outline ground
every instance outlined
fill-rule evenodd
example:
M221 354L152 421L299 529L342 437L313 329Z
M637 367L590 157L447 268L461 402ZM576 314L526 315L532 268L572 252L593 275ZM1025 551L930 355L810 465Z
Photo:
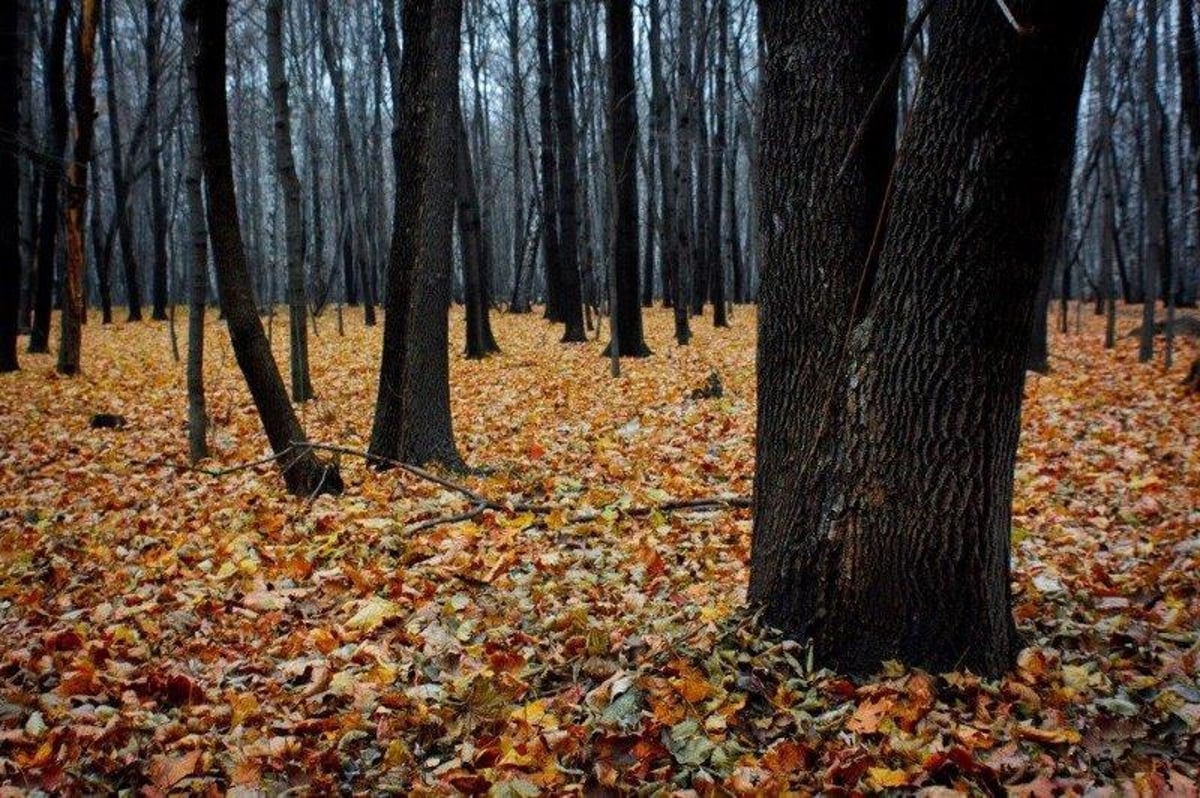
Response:
M1042 795L1102 786L1145 794L1195 795L1200 758L1200 402L1178 386L1196 347L1183 341L1174 372L1136 363L1136 340L1123 338L1114 354L1101 349L1102 327L1087 311L1072 317L1072 333L1052 335L1052 374L1030 377L1013 528L1015 611L1027 645L1013 674L994 682L966 673L928 674L891 664L871 681L854 681L813 667L803 646L759 630L744 608L750 523L747 509L633 515L626 510L671 500L749 494L753 465L754 315L738 307L726 332L697 319L692 347L673 345L669 312L655 309L646 318L652 358L623 364L624 376L611 380L600 342L561 347L558 330L535 316L493 318L503 355L478 363L458 357L463 322L455 314L452 389L458 445L469 464L489 471L465 481L492 499L558 504L548 516L490 510L471 522L412 528L468 507L462 496L400 471L374 472L352 455L341 459L347 494L308 501L287 497L272 465L214 477L176 467L186 459L184 368L173 361L166 324L86 325L82 377L58 378L49 356L24 356L20 374L0 376L0 785L0 794L38 789L54 793L264 791L535 794L572 791L681 789L749 794L921 787ZM327 312L312 343L316 400L299 411L312 439L361 449L369 432L380 336L348 308L344 338ZM266 444L221 326L211 321L207 371L214 468L260 459ZM125 415L124 429L89 429L93 413ZM722 398L692 399L713 371L722 377ZM273 343L286 368L286 321L276 317Z

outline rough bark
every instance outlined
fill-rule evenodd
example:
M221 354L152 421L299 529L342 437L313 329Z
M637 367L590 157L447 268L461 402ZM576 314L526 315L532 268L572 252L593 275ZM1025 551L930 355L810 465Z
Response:
M195 72L193 66L197 51L195 20L182 15L184 70L188 95L185 102L189 110L190 131L186 135L187 153L185 187L191 256L188 263L188 331L186 373L187 386L189 459L194 464L208 456L207 435L208 419L206 407L203 367L205 322L208 287L208 258L207 227L204 216L200 130L196 110Z
M198 51L193 64L201 133L208 226L211 236L219 297L239 367L245 378L289 492L301 496L341 492L343 485L337 465L323 462L304 445L306 438L292 407L259 318L241 235L233 178L226 90L226 20L229 0L186 0L184 13L197 22Z
M560 311L565 328L562 343L586 342L583 316L578 234L576 142L575 117L571 94L571 69L572 61L570 0L550 0L550 20L552 96L556 137L557 213L559 223Z
M606 44L608 64L608 129L614 200L614 235L612 252L616 302L616 330L619 356L624 357L645 357L651 353L644 340L639 290L639 252L638 131L637 92L634 74L633 0L608 0L606 19Z
M307 302L303 249L304 232L301 219L301 185L296 171L292 141L288 87L284 59L282 26L283 14L283 0L268 0L266 10L267 61L268 79L272 96L274 120L274 152L275 170L283 194L289 312L290 369L292 397L295 402L309 401L314 395L310 375L307 334Z
M0 185L6 187L0 193L0 372L16 371L19 366L17 347L22 262L20 248L20 167L15 146L0 147ZM20 130L22 69L20 58L23 51L21 37L24 32L19 24L20 5L14 1L0 5L0 128L10 131Z
M74 375L80 370L81 328L85 313L84 277L86 270L85 217L88 194L88 169L92 156L94 136L95 100L93 93L94 53L100 0L82 0L76 34L74 69L73 101L75 120L71 157L67 167L64 214L66 245L66 265L64 273L61 324L57 371L65 375Z
M462 0L449 0L432 4L404 4L402 16L404 47L400 72L402 104L398 111L399 162L397 190L402 196L394 219L388 269L386 311L378 392L370 444L371 454L411 463L437 462L452 468L463 465L454 440L449 398L448 329L456 135L456 115L445 111L458 103L458 80Z
M898 158L876 267L867 269L861 299L836 308L842 322L832 359L816 374L809 345L829 307L786 288L833 277L830 264L804 260L814 242L801 242L790 256L780 245L799 236L826 235L826 255L843 245L830 235L871 236L869 230L843 227L858 200L841 192L837 164L797 179L811 161L783 148L789 135L820 131L833 136L841 119L832 106L792 105L809 59L849 32L840 54L853 53L870 38L870 18L846 19L878 4L838 2L831 14L792 16L791 2L760 0L768 43L762 154L764 263L759 376L761 409L750 598L764 605L764 620L812 643L819 662L859 673L894 658L935 671L964 668L995 676L1010 665L1018 644L1009 604L1009 553L1013 474L1025 364L1039 275L1064 162L1069 155L1083 73L1103 0L1008 3L1028 30L1018 34L989 0L947 0L933 10L929 60ZM852 98L856 62L843 57L831 86ZM808 214L848 202L822 232ZM779 302L790 298L802 311L788 320ZM803 201L814 190L824 201L811 206ZM832 145L836 162L846 150Z
M32 353L48 353L58 241L60 191L63 174L61 167L56 165L64 160L68 136L69 116L64 69L70 7L70 0L56 0L51 30L50 42L43 67L46 106L49 120L46 150L54 162L45 169L41 189L37 262L33 303L33 320L28 351Z

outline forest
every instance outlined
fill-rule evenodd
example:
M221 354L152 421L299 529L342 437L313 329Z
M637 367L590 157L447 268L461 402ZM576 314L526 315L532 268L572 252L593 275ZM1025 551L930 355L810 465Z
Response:
M0 795L241 795L734 796L895 794L1197 796L1200 772L1200 3L1179 0L0 0Z

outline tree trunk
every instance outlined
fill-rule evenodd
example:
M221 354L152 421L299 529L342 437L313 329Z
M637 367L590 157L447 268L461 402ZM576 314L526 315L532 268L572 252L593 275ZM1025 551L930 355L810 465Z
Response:
M728 100L727 87L728 13L728 0L716 0L718 35L716 58L715 91L716 117L711 159L712 167L711 189L710 280L710 296L713 306L713 322L715 327L729 327L725 299L724 236L722 225L724 220L723 205L725 198L724 182L726 161L727 111Z
M656 160L660 194L660 229L659 233L660 271L663 288L663 304L668 307L673 305L678 257L677 214L675 198L675 177L671 162L671 116L670 101L662 61L662 19L660 0L648 0L647 11L649 19L648 49L651 79L650 127L650 157Z
M1108 43L1102 39L1096 49L1096 73L1099 98L1101 104L1099 116L1099 178L1101 198L1100 243L1100 265L1098 299L1103 304L1106 317L1105 349L1113 349L1116 344L1116 295L1115 273L1117 224L1116 219L1115 174L1115 154L1113 144L1113 115L1110 102L1109 87Z
M555 140L552 93L553 86L550 44L549 0L534 0L536 7L536 39L538 62L538 88L539 126L541 141L539 156L540 160L541 210L543 218L541 240L546 286L545 319L560 323L563 319L561 308L561 252L559 236L558 197L556 167L558 155Z
M612 252L616 302L615 316L619 355L623 357L644 357L651 354L644 340L639 291L639 250L638 135L637 90L635 80L632 0L608 0L606 19L606 45L608 65L608 127L615 205L613 209L615 232Z
M551 67L553 108L556 131L557 214L559 219L560 311L565 328L562 343L586 342L582 310L582 290L579 259L577 201L576 135L574 111L571 94L571 73L572 59L569 0L550 0L550 35L553 54Z
M266 10L267 68L273 103L275 168L283 195L287 267L287 284L289 304L290 362L292 398L297 402L309 401L314 396L310 375L307 334L307 302L303 250L304 233L301 218L301 186L296 171L292 143L289 100L282 38L283 0L268 0Z
M343 485L337 465L322 462L305 444L307 439L292 407L259 318L241 236L233 178L226 93L226 20L229 0L186 0L185 13L197 23L198 49L193 65L203 152L204 182L207 195L207 219L213 247L218 291L238 364L245 378L289 492L299 496L341 492Z
M22 264L20 245L20 167L15 146L0 147L0 184L5 187L0 193L0 373L15 371L19 366L17 346ZM8 2L0 6L0 127L9 132L21 129L22 36L29 32L20 23L21 5L16 2Z
M88 169L92 156L94 135L95 99L93 93L94 52L100 0L82 0L74 57L73 103L75 114L75 132L71 157L67 170L65 213L66 265L64 276L61 324L57 371L65 375L78 374L80 367L81 329L85 312L84 276L86 271L85 218L88 189Z
M454 469L463 466L453 436L449 394L448 325L456 141L456 114L446 112L459 102L458 79L462 0L448 0L434 4L405 3L402 15L404 46L400 73L402 104L397 111L397 134L392 143L398 154L397 193L401 196L394 221L388 269L386 309L379 383L370 446L371 454L411 463L437 462Z
M59 207L62 170L52 166L44 170L38 242L38 256L33 306L33 322L29 344L29 353L48 353L56 264L58 251ZM69 118L64 70L65 54L71 3L67 0L56 0L51 31L50 42L43 66L48 122L47 152L50 158L56 161L64 160L68 134Z
M152 320L167 320L168 286L168 265L166 245L167 230L166 207L163 195L160 150L159 113L158 109L160 66L159 62L160 16L158 8L159 0L146 0L147 28L145 43L145 52L147 63L147 131L150 187L151 191L151 230L153 246Z
M367 237L365 226L367 216L362 207L362 182L355 153L347 106L344 75L339 54L335 50L330 28L328 0L318 0L318 25L322 52L333 89L335 110L339 141L348 184L349 198L348 207L352 225L350 233L351 237L355 272L361 287L364 310L364 323L368 326L376 325L375 300L372 290L372 281L367 273Z
M904 15L872 13L878 3L830 0L821 13L781 0L759 0L760 16L768 42L764 92L761 229L764 240L759 378L760 407L750 599L764 605L764 620L812 643L821 664L853 672L870 672L890 658L935 671L965 668L995 676L1011 664L1018 642L1009 604L1009 557L1012 489L1025 361L1040 270L1064 162L1069 156L1084 68L1103 5L1102 0L1008 3L1026 29L1018 34L990 0L949 0L935 7L930 25L933 40L920 93L910 115L880 226L862 200L889 170L867 167L875 159L887 161L882 129L875 157L865 142L838 180L847 134L879 81L876 69L896 52L892 42ZM832 332L832 352L821 343Z
M511 161L513 188L511 266L513 289L510 312L522 313L528 310L525 297L521 292L521 275L525 249L524 228L525 224L524 147L525 89L520 54L520 9L519 0L508 0L507 37L510 73L511 149Z
M1139 343L1139 362L1147 362L1153 358L1156 303L1159 295L1159 281L1166 264L1166 218L1163 207L1166 200L1165 169L1163 159L1163 108L1157 86L1158 58L1158 0L1145 0L1145 46L1142 69L1142 86L1146 107L1146 129L1145 144L1147 151L1145 166L1145 249L1143 261L1142 331Z
M187 382L189 459L193 464L208 456L207 435L208 422L203 371L205 320L208 289L208 261L207 228L204 216L201 152L202 144L196 108L196 94L194 62L197 54L197 33L194 19L182 15L184 69L187 95L185 103L190 109L191 129L186 138L187 154L185 186L191 254L188 266L188 299L189 307L186 376Z
M691 67L692 43L694 22L694 0L680 0L677 63L677 122L678 160L675 170L677 208L676 235L677 263L674 278L674 317L676 343L687 346L691 337L689 315L693 295L696 254L694 250L693 179L694 118L696 113L695 90Z
M465 354L468 359L480 359L499 351L487 328L487 321L490 310L483 285L484 265L490 254L483 238L481 212L465 122L460 111L457 118L456 174L457 222L463 268L466 312L466 329Z

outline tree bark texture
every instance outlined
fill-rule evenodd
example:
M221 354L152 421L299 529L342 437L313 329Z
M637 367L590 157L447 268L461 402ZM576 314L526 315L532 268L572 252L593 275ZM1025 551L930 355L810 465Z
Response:
M17 347L22 266L20 242L20 193L18 189L21 177L17 149L12 146L0 147L0 182L5 188L0 194L0 373L15 371L19 366ZM7 2L0 6L0 127L9 131L20 130L22 70L20 58L23 51L21 36L29 33L21 27L19 18L21 7L18 2Z
M552 53L552 94L556 135L557 213L559 222L560 290L560 313L565 327L562 343L586 342L582 305L582 286L579 257L577 202L576 127L571 88L571 70L572 62L570 1L566 0L550 0L550 33Z

